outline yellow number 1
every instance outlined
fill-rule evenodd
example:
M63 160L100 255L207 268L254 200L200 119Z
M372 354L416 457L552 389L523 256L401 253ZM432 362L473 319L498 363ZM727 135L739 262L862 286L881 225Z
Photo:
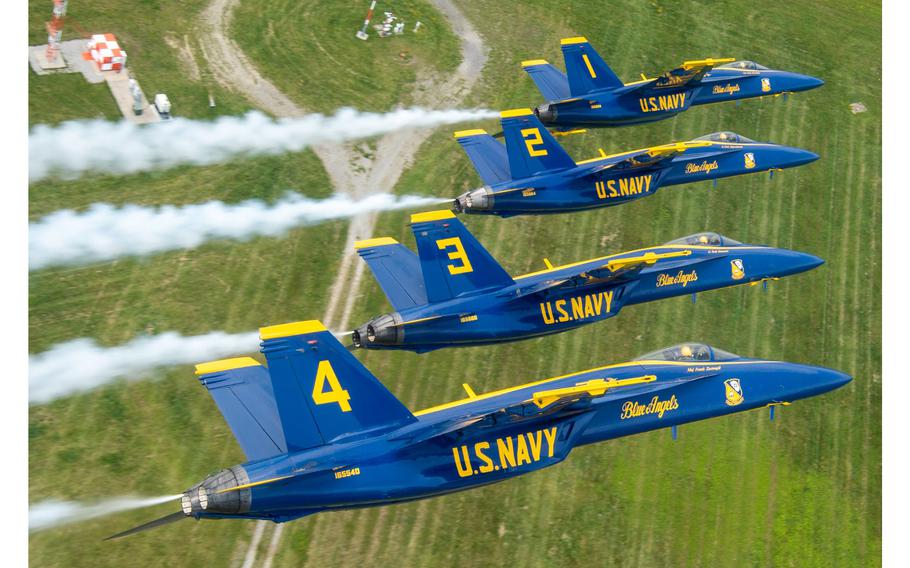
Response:
M474 272L461 241L458 237L436 240L437 246L439 250L444 250L450 247L454 247L454 251L448 253L448 258L452 260L458 260L461 264L447 264L448 270L451 275L455 275Z
M535 157L544 156L548 155L547 149L543 148L538 149L534 147L544 145L539 128L521 129L521 136L525 139L526 147L530 156Z
M351 411L351 407L349 403L350 397L348 391L342 388L335 373L333 368L328 360L321 360L318 365L316 377L312 393L313 401L318 405L333 403L337 403L343 412L347 412ZM326 392L324 388L327 380L330 390Z

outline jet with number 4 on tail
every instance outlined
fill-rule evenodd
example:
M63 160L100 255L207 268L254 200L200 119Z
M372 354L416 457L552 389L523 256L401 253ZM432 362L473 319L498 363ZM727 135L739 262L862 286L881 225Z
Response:
M197 365L195 374L210 393L248 460L210 475L183 493L179 511L111 537L121 537L183 519L257 519L285 522L321 512L371 507L411 501L478 487L520 476L561 462L577 446L667 427L675 433L680 424L762 407L780 405L834 390L852 380L847 374L821 367L744 358L701 344L684 344L645 355L634 361L595 368L478 395L465 383L468 398L412 413L317 320L261 328L261 348L269 367L247 356Z
M815 88L825 84L821 79L796 73L769 69L754 62L729 59L710 59L687 61L680 66L657 77L624 84L583 36L561 40L566 74L544 60L525 61L521 64L548 102L538 107L536 113L546 126L566 130L587 127L612 127L652 122L672 117L696 105L791 93Z
M746 245L714 233L700 233L655 246L555 267L546 258L547 269L512 278L451 211L435 211L411 215L411 228L416 239L418 255L388 236L354 243L395 310L375 318L351 332L355 348L412 350L419 353L446 347L459 347L506 342L561 332L616 316L624 306L746 283L758 283L810 270L825 262L810 254L764 246Z
M760 172L800 166L818 160L818 155L804 149L754 141L731 132L718 132L687 141L608 155L601 150L601 156L576 163L529 109L515 109L500 113L505 146L482 130L458 131L455 137L468 155L485 185L481 188L464 193L456 199L453 208L456 212L497 215L507 217L516 215L562 213L618 205L654 194L660 187Z

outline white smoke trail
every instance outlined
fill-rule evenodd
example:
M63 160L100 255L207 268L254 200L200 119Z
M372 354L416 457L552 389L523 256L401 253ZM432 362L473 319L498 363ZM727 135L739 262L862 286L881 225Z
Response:
M162 366L198 363L232 355L255 352L258 348L258 332L234 333L216 332L194 336L183 336L175 332L168 332L153 336L139 337L127 343L113 347L101 347L95 340L87 338L76 339L55 345L47 351L29 357L29 400L31 404L49 402L57 398L94 389L121 377L131 380L146 378L150 370Z
M331 116L313 114L297 118L272 119L259 112L207 121L178 118L160 123L140 126L126 121L85 120L65 122L57 126L37 125L31 131L29 137L29 177L32 182L51 175L74 178L90 171L126 174L187 164L200 165L219 163L238 156L268 155L299 151L313 145L370 137L406 128L432 127L499 116L496 112L488 110L431 110L419 108L401 109L386 113L366 113L343 107Z
M415 208L450 201L434 197L408 196L397 197L389 193L375 194L358 201L343 195L335 195L327 199L315 200L291 192L273 205L260 200L248 200L234 205L218 201L182 206L167 205L158 207L131 205L119 207L106 203L95 203L85 211L59 210L29 225L29 269L38 269L53 265L75 265L110 260L125 256L145 255L170 250L195 247L213 239L248 239L260 236L277 236L293 228L329 220L349 217L368 212Z
M90 519L124 511L161 504L180 498L181 494L149 498L125 497L112 498L90 503L57 500L51 499L40 502L29 507L29 531L32 532L49 529L57 526Z
M224 357L255 352L259 347L259 331L237 333L214 332L195 336L184 336L175 332L166 332L158 335L139 337L119 346L101 347L94 339L80 338L58 344L43 352L29 357L29 404L47 403L58 398L98 388L120 377L135 380L146 378L154 368L184 364L195 364ZM352 331L332 332L341 342Z

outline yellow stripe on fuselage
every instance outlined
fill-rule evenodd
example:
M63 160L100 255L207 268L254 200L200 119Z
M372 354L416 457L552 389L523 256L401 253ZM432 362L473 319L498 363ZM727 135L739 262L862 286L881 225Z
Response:
M600 156L576 162L576 165L579 165L596 162L629 154L636 154L666 147L672 145L672 143L658 146L649 147L612 154ZM683 144L690 143L699 143L699 146L691 146L694 148L720 145L734 148L741 148L747 146L767 146L767 144L759 142L753 143L706 141L700 141L692 140L681 143ZM708 144L700 144L706 142Z
M231 487L217 491L216 494L219 494L239 490L270 483L293 477L293 475L286 475L288 476L283 476L264 480Z
M446 403L414 412L414 416L420 416L460 406L469 403L491 398L535 386L593 372L624 367L643 365L662 366L728 365L767 363L774 361L760 360L719 362L715 361L679 361L644 360L640 361L632 361L604 366L541 380L502 389Z
M687 250L716 250L722 252L728 252L732 249L740 250L763 249L768 247L754 246L741 246L729 247L706 245L693 245L667 244L638 249L601 257L599 257L546 269L514 277L512 278L516 280L582 265L590 262L599 261L606 261L623 255L663 248Z

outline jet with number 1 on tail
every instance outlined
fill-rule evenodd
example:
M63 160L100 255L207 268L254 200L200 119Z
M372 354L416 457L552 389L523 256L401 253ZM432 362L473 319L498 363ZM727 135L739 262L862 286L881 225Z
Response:
M616 316L624 306L747 283L754 284L814 269L825 261L810 254L765 246L747 245L715 233L700 233L655 246L555 267L546 258L547 269L512 278L451 211L435 211L411 215L411 228L416 239L418 254L388 237L356 242L355 247L370 269L395 310L375 318L351 332L353 345L360 348L408 350L420 353L446 347L461 347L507 342L561 332Z
M662 428L676 429L679 424L790 402L831 391L852 380L847 374L821 367L740 357L703 344L684 344L655 352L629 362L599 367L478 395L465 383L468 398L412 413L319 322L311 321L261 328L261 348L269 367L247 356L197 365L196 374L213 398L248 460L211 475L182 493L180 511L109 537L117 538L183 519L255 519L285 522L321 512L381 506L437 496L511 479L562 462L574 447Z
M800 166L818 160L818 154L798 148L754 141L732 132L717 132L688 141L630 151L608 156L601 149L601 156L576 163L529 109L515 109L500 113L505 146L481 129L456 132L455 137L468 155L485 185L456 198L453 210L460 213L491 214L506 217L523 214L546 214L570 212L618 205L652 195L661 187L760 172Z
M572 37L560 41L566 68L566 74L544 60L525 61L521 64L548 102L538 107L535 112L546 125L563 131L586 127L614 127L652 122L672 117L696 105L804 91L822 86L824 81L807 75L770 69L751 61L737 61L733 59L709 59L689 61L655 78L646 78L630 83L623 83L584 37Z

